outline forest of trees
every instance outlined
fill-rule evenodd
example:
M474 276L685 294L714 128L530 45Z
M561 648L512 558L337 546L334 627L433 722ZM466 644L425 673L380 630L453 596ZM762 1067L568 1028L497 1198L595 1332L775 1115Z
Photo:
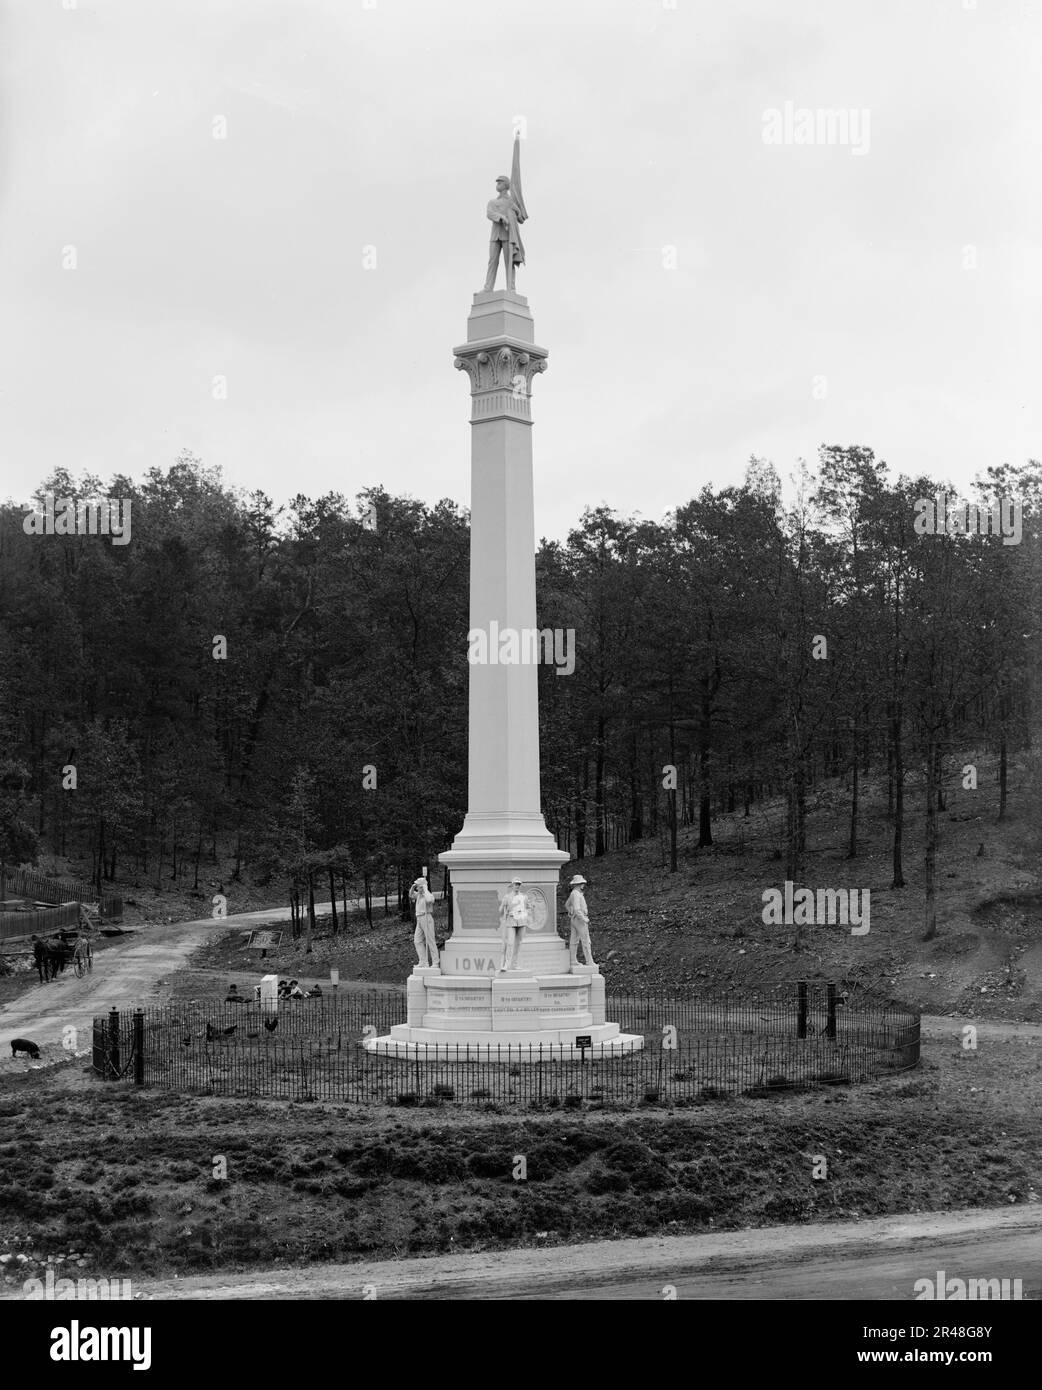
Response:
M367 894L386 879L401 890L452 841L466 810L468 516L449 500L431 507L372 488L356 497L297 498L283 511L262 493L239 494L189 454L165 471L153 469L143 483L54 474L32 496L130 498L133 539L25 534L29 498L0 507L0 860L32 863L40 850L89 859L98 886L129 866L156 881L198 880L201 864L223 851L259 881L283 873L311 892L349 881ZM1042 466L989 468L978 496L1014 498L1024 507L1023 540L915 533L915 502L943 489L933 478L893 480L868 448L826 446L796 480L795 504L784 507L774 466L752 459L743 487L705 488L659 523L588 509L564 543L543 543L536 558L540 627L575 629L576 667L570 678L539 671L544 814L559 843L579 859L654 834L676 869L678 826L696 826L699 847L712 844L714 817L782 797L786 811L779 838L787 876L798 882L804 867L808 794L824 778L843 778L848 806L844 838L856 858L864 777L886 778L895 887L904 883L903 829L914 814L925 821L927 936L934 930L932 868L937 812L967 749L991 749L999 765L1000 817L1006 809L1008 758L1030 745L1040 668Z

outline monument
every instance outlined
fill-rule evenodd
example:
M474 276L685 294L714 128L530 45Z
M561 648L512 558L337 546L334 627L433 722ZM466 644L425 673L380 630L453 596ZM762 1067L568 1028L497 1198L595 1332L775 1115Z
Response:
M511 176L500 175L485 214L492 224L486 288L474 294L465 343L455 348L455 366L467 374L471 395L471 499L470 632L486 634L492 642L472 645L469 675L468 809L462 828L439 860L451 870L455 928L436 965L416 964L407 984L407 1021L364 1043L371 1053L486 1058L490 1047L524 1060L530 1057L619 1055L639 1049L644 1041L605 1019L605 980L592 960L583 900L585 965L556 932L560 867L569 860L545 825L540 800L537 667L538 643L519 642L514 660L474 660L475 647L488 653L499 633L536 634L535 552L530 391L534 376L546 370L547 350L537 345L527 299L515 292L515 272L525 259L518 225L528 218L521 190L519 140L515 138ZM506 288L494 289L499 258L503 257Z

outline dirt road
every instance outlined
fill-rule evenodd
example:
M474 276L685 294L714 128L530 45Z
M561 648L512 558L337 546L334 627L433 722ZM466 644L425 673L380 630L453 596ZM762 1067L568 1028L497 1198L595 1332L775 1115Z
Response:
M61 1047L65 1029L71 1025L77 1029L79 1051L86 1048L93 1015L153 1001L166 976L181 968L196 947L234 928L290 920L289 907L235 914L216 920L211 917L133 929L125 943L120 942L98 955L92 974L78 980L70 969L45 986L36 986L0 1009L0 1051L14 1037L29 1037L43 1048ZM979 1039L1019 1039L1042 1042L1042 1025L979 1021L977 1025ZM922 1037L932 1039L959 1039L966 1019L922 1016ZM329 912L329 904L315 904L317 913ZM349 905L363 908L362 899Z
M977 1020L973 1018L947 1017L923 1014L921 1018L921 1038L926 1039L959 1042L963 1035L962 1030L970 1022L976 1027L978 1042L1016 1039L1031 1042L1042 1042L1042 1024Z
M1042 1208L1041 1204L1012 1210L974 1210L881 1218L857 1222L757 1229L714 1235L642 1238L540 1249L459 1255L166 1280L135 1281L135 1291L152 1299L395 1299L452 1300L663 1299L671 1297L704 1300L915 1300L915 1281L937 1277L1021 1279L1024 1300L1042 1300Z
M93 1015L155 1001L155 990L168 975L181 968L196 947L235 928L291 920L289 907L229 915L222 919L205 918L133 929L126 940L96 955L93 972L79 980L69 967L53 981L33 988L0 1009L0 1050L14 1037L28 1037L43 1048L62 1042L65 1027L76 1027L80 1050L88 1046ZM329 904L315 904L319 914L329 911Z

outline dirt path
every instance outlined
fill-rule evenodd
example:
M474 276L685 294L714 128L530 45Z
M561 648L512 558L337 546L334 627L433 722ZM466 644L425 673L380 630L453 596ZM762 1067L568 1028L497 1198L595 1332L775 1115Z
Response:
M679 1299L913 1300L915 1281L945 1271L948 1277L1022 1279L1024 1300L1042 1299L1042 1204L1013 1210L971 1210L880 1218L867 1221L756 1229L716 1235L639 1238L542 1249L469 1254L176 1279L135 1281L135 1291L153 1299L554 1299L664 1299L671 1285Z
M922 1039L960 1041L963 1028L970 1023L976 1027L978 1041L1018 1040L1042 1042L1042 1024L976 1020L970 1017L948 1017L923 1014L921 1018L921 1035Z
M14 1037L28 1037L45 1049L61 1049L64 1029L71 1025L77 1029L78 1050L86 1049L93 1015L152 1001L167 976L184 967L191 953L200 945L237 927L290 920L290 908L274 908L236 914L217 920L210 917L136 929L122 942L97 955L92 973L78 980L70 969L46 985L37 985L0 1009L0 1050ZM976 1021L979 1040L1017 1039L1042 1042L1042 1025ZM967 1018L923 1015L922 1038L938 1040L959 1039ZM366 982L344 982L344 988L371 988ZM328 912L329 904L316 904L316 912ZM224 978L232 978L228 972L217 972ZM361 899L350 906L364 907Z
M93 1016L114 1008L123 1009L139 1003L156 1002L155 991L169 974L182 968L196 947L237 927L291 920L289 907L230 915L223 919L206 918L132 929L127 940L96 954L93 972L79 980L69 968L46 986L39 984L0 1008L0 1049L16 1037L27 1037L44 1049L56 1045L60 1050L66 1026L77 1029L78 1051L88 1046ZM318 913L329 911L329 903L315 905Z

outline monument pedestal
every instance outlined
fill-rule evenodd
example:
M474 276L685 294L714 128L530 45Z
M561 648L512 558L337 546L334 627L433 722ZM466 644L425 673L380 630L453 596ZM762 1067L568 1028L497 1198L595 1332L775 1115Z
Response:
M510 661L500 656L500 634L536 634L535 549L530 396L533 377L545 369L547 350L536 345L527 299L509 290L475 293L465 343L455 349L455 364L470 378L472 403L470 633L485 635L469 652L468 812L450 850L438 856L452 874L454 932L441 952L440 972L416 969L408 981L408 1022L363 1045L378 1054L487 1058L497 1046L520 1060L579 1055L575 1037L588 1038L587 1056L617 1055L641 1048L644 1039L606 1021L604 980L593 966L569 970L569 949L556 933L558 876L568 857L548 831L540 808L537 643L520 640ZM533 907L513 971L498 973L504 956L498 902L516 876Z
M367 1049L378 1054L489 1061L544 1060L567 1057L621 1055L641 1047L643 1038L622 1033L618 1024L604 1022L603 979L591 973L537 976L510 970L485 976L429 976L423 982L425 997L423 1013L414 1017L411 979L408 1024L392 1026L389 1036L368 1040ZM587 1040L582 1048L576 1044L579 1037ZM599 983L599 1010L595 1005Z

